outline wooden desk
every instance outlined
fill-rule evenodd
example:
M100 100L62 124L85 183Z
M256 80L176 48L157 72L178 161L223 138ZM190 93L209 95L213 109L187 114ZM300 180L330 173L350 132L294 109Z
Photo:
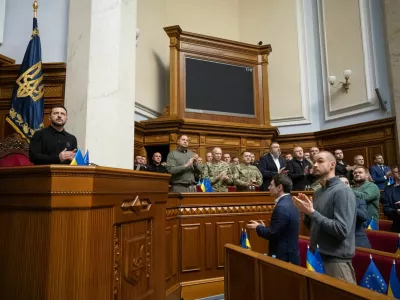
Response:
M240 300L244 299L261 300L267 299L272 300L298 299L305 300L317 300L321 299L330 300L337 300L373 299L375 300L392 298L329 276L310 271L304 268L287 263L234 245L228 244L226 248L225 291L224 299L231 300Z
M76 167L54 165L23 168L0 168L0 293L2 299L24 300L29 299L87 300L134 299L165 299L165 220L169 175L133 171L98 167Z
M186 300L209 296L223 293L223 281L225 261L224 245L228 243L239 244L241 230L249 220L264 220L268 225L275 202L273 197L264 192L239 192L237 193L195 193L169 194L166 215L166 235L167 251L166 282L168 299L178 299L179 293ZM268 241L258 237L254 230L248 231L252 249L265 254L268 250Z

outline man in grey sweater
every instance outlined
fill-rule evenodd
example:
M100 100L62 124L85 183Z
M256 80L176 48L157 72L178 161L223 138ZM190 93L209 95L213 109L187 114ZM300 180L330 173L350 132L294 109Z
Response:
M334 156L330 152L323 151L315 155L314 159L313 174L319 177L322 188L316 191L314 195L314 199L309 199L305 194L300 194L296 197L293 197L293 202L298 209L305 214L304 223L310 230L310 246L315 250L318 244L326 273L328 275L356 284L355 273L352 264L352 258L355 253L356 197L351 189L340 181L338 177L335 177L335 169L336 161Z
M185 135L179 135L177 141L177 149L169 153L167 157L167 170L172 176L171 178L172 192L196 192L196 187L195 174L200 175L202 168L202 164L198 160L198 155L188 149L189 141L188 137Z

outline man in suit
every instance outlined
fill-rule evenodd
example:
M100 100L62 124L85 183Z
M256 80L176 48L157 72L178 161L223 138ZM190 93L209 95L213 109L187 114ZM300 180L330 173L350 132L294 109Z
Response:
M260 159L258 167L263 177L263 183L261 189L263 191L267 191L273 177L274 176L281 173L286 173L286 161L281 155L280 145L276 142L272 142L270 146L270 152L263 155Z
M290 193L292 186L292 181L286 174L279 174L274 176L269 186L269 189L272 196L276 197L275 201L276 205L272 213L270 225L268 228L262 221L256 221L252 220L247 224L247 228L252 229L256 229L257 235L266 239L269 240L269 248L268 255L275 255L277 259L299 265L299 255L298 238L300 222L300 215L291 198Z
M378 187L380 190L384 190L388 183L389 177L393 176L392 175L391 172L390 167L384 165L384 160L381 154L375 154L374 159L375 165L371 166L370 170L370 174L375 183Z
M383 200L384 213L388 218L388 219L393 221L392 226L392 232L400 233L400 180L399 169L397 166L393 166L392 171L393 178L395 183L386 187L384 191Z

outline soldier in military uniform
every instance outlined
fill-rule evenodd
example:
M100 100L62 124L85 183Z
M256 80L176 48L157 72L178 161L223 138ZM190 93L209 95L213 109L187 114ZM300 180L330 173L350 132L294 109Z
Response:
M247 191L252 190L256 187L260 187L262 184L262 175L258 168L251 164L251 153L245 150L242 154L242 163L236 166L233 175L233 179L234 183L237 188L237 191Z
M212 185L213 190L216 192L228 192L227 186L233 184L232 176L232 172L230 166L225 162L221 160L222 156L222 151L219 147L215 147L212 152L213 158L211 162L207 162L203 170L203 178L209 178Z

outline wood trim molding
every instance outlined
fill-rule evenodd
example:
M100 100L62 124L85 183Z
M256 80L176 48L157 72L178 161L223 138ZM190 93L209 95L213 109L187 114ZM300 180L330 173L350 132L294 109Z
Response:
M15 60L11 58L4 55L0 54L0 66L6 65L15 64ZM0 8L1 6L1 1L3 0L0 0ZM0 45L1 43L1 37L0 37ZM0 23L1 21L1 15L0 17ZM1 25L0 27L0 30L1 31ZM1 36L1 32L0 35Z
M309 81L310 74L309 65L309 58L307 54L306 24L306 18L309 18L309 15L305 13L304 6L305 5L304 0L297 0L296 5L297 34L299 58L300 78L301 98L302 106L302 110L301 115L289 117L277 118L271 119L271 125L276 127L281 126L289 126L298 125L311 124L310 105L310 92L309 92L312 88Z

